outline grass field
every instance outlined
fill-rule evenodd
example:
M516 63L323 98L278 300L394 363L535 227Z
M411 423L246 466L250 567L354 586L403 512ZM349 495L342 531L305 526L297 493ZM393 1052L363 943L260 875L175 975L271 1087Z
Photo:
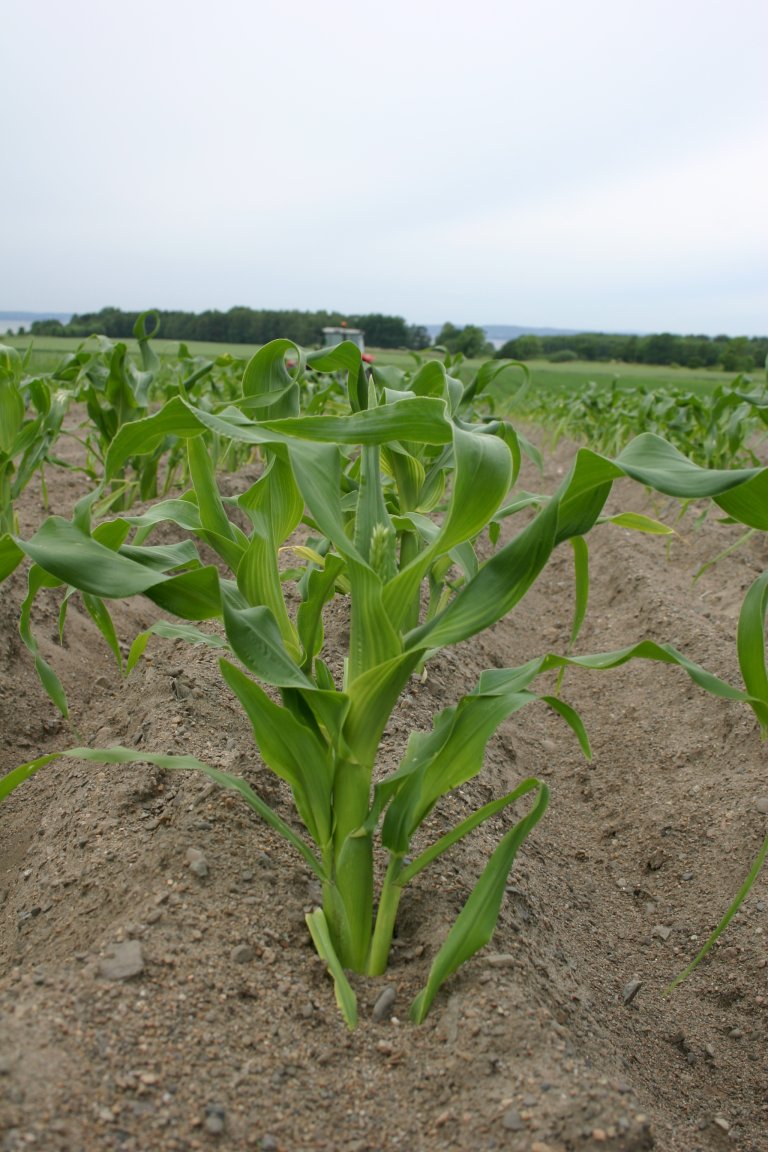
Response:
M714 389L718 384L732 380L735 374L718 370L704 369L697 370L674 366L660 366L614 362L610 363L581 361L574 361L563 364L553 364L543 360L528 362L534 383L553 388L569 388L593 381L608 386L618 377L623 383L661 387L665 384L672 384L676 388L705 392Z
M579 389L591 381L608 386L617 376L626 383L662 387L666 384L678 388L704 392L710 391L720 383L732 380L734 374L710 369L695 370L679 367L576 361L555 365L543 359L528 362L534 386L550 389ZM2 341L23 351L27 349L32 339L33 350L30 365L33 370L46 371L53 369L62 357L75 351L82 341L73 337L33 337L25 336L2 336ZM248 359L256 350L257 346L244 344L223 344L189 341L187 345L192 355L214 358L227 353L237 358ZM408 368L414 365L413 354L405 350L370 348L369 352L373 355L377 364ZM152 345L159 355L176 356L179 345L178 340L156 339ZM436 357L436 353L429 350L420 354L424 358ZM466 361L468 366L477 367L483 360ZM124 341L135 351L135 340Z

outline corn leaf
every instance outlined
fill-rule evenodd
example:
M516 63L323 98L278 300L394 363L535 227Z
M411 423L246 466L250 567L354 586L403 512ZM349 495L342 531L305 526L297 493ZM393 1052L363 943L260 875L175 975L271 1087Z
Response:
M524 780L511 792L484 805L430 846L415 859L400 870L397 881L399 887L404 887L448 849L464 838L482 823L500 812L526 794L541 787L541 781L532 777Z
M588 604L590 582L589 573L589 550L585 538L581 536L574 536L570 541L573 552L574 562L575 588L575 599L574 616L572 624L569 647L573 646L578 638L586 615Z
M38 592L43 588L57 587L60 582L36 564L31 566L28 576L28 593L21 607L19 626L19 632L23 642L33 658L38 676L44 689L63 717L67 718L69 714L65 691L57 674L42 656L31 626L31 609Z
M17 450L16 439L23 423L25 412L25 405L23 396L16 383L5 375L0 375L0 452L10 454Z
M105 460L105 479L110 480L119 474L128 459L132 457L151 453L170 435L186 438L199 436L205 431L205 426L192 406L179 397L174 397L153 415L124 424L117 432L111 441Z
M236 499L236 504L246 513L254 527L270 532L277 545L281 545L300 523L304 508L304 503L294 477L289 458L278 448L270 451L270 458L262 475L248 490Z
M305 596L297 611L296 624L300 641L307 661L311 662L322 648L323 638L322 608L333 595L336 581L345 566L342 558L329 554L326 558L316 557L324 562L322 568L313 567L309 573Z
M720 922L690 964L672 982L664 991L667 995L693 972L703 958L707 955L738 910L751 889L761 870L768 854L768 837L767 835L742 886Z
M324 880L325 876L321 865L313 851L258 795L246 781L208 765L189 755L176 756L150 753L117 746L101 750L78 747L46 755L18 767L0 780L0 801L16 787L41 768L61 757L108 764L149 763L168 771L189 770L200 772L222 787L238 792L253 810L296 849L319 879Z
M615 460L625 474L640 482L668 495L684 498L718 497L732 489L738 488L755 478L757 470L753 469L716 470L703 468L694 463L666 441L651 433L645 433L632 440Z
M376 533L390 534L394 542L394 534L383 497L380 464L380 451L378 446L362 446L360 458L360 480L356 505L354 540L357 549L369 565L372 561L371 552ZM384 580L387 576L377 569Z
M278 339L266 344L248 361L242 380L243 395L249 400L243 409L251 412L269 409L271 415L278 417L289 417L299 415L299 381L304 371L304 352L290 340ZM294 368L290 370L286 363L286 354L294 358Z
M512 609L523 597L532 585L545 565L554 547L558 505L554 500L512 541L498 552L483 566L470 584L465 586L442 612L404 637L407 648L415 646L436 649L462 641L489 627Z
M738 488L731 488L725 494L716 496L715 501L725 512L735 520L748 526L764 531L768 531L768 469L764 469Z
M251 721L254 737L264 760L274 772L289 784L294 795L298 811L313 840L324 852L332 836L332 815L331 796L333 784L333 772L329 748L286 709L274 703L258 685L235 666L223 658L219 663L224 678L237 696Z
M400 655L403 647L400 632L392 621L385 605L383 584L377 573L367 566L349 557L346 565L351 587L350 633L348 667L348 682L350 686L363 674Z
M99 630L106 641L116 660L118 668L122 670L122 655L119 642L111 616L103 600L87 593L83 593L83 602L89 614L96 624Z
M512 477L512 458L503 440L456 429L454 433L455 470L450 505L442 528L428 547L414 558L412 562L388 583L384 592L384 610L396 627L401 627L426 571L436 558L477 535L491 518L508 492Z
M306 416L293 419L264 421L259 427L265 431L312 441L344 445L378 445L393 440L407 440L436 445L450 443L452 434L451 424L447 418L445 401L436 398L408 396L390 403L355 412L347 416Z
M324 348L309 352L306 356L306 363L317 372L327 373L347 370L356 378L361 364L361 352L358 346L350 340L346 340L330 348Z
M314 944L318 954L325 962L334 983L336 1001L343 1018L350 1030L354 1030L357 1024L357 1012L356 997L334 948L326 919L323 910L319 908L306 915L306 921Z
M137 635L131 645L126 662L125 673L130 674L143 654L151 637L155 635L169 639L179 639L194 645L202 644L217 649L225 648L229 651L229 645L226 640L214 634L203 632L190 625L176 624L163 620L157 622L144 631Z
M737 631L737 648L740 667L746 688L752 699L761 701L760 705L752 704L764 732L768 730L768 675L766 671L765 637L766 611L768 604L768 573L764 573L753 582L748 590L741 608Z
M537 695L512 683L509 691L483 693L480 689L462 698L458 705L442 710L436 717L432 733L412 733L403 760L397 771L378 784L375 791L374 809L380 810L389 802L381 833L382 842L395 856L408 853L412 837L439 798L468 781L481 771L487 742L503 721L530 703L544 702L558 712L574 730L586 755L590 756L589 742L578 712L557 698Z
M164 578L146 589L145 593L149 599L168 612L187 620L204 620L216 618L221 615L221 586L217 569L212 566L206 566L195 570Z
M189 566L200 567L199 557L192 541L181 541L175 544L146 547L145 546L123 545L119 549L120 555L135 561L156 572L167 573L179 568ZM93 531L93 538L103 544L100 529L106 525L100 525ZM110 542L109 546L116 550Z
M637 513L621 513L611 516L601 517L599 523L609 523L629 530L638 531L648 534L666 536L675 534L674 530L668 526L650 517Z
M24 553L15 542L12 536L6 533L0 537L0 583L2 583L18 566L24 558Z
M549 791L546 785L540 782L538 797L530 812L506 833L495 850L433 962L426 985L411 1006L410 1015L415 1024L423 1021L440 987L456 969L489 941L494 931L510 871L519 847L546 810L549 798Z
M135 561L119 555L61 517L54 516L48 518L30 540L22 544L23 551L41 567L65 583L70 584L96 596L107 598L122 598L146 591L163 580L164 576Z
M33 775L41 768L55 761L62 754L58 753L51 753L16 767L0 778L0 803L14 790Z
M349 710L343 730L343 735L352 753L361 764L372 765L375 757L381 735L405 683L423 656L423 651L414 649L384 662L359 675L348 687Z
M314 444L308 442L292 444L289 451L295 477L307 507L320 532L330 540L340 555L365 565L365 560L347 535L345 519L341 504L341 458L339 450L335 445Z
M233 651L247 668L266 683L281 687L293 687L310 689L314 686L305 674L284 642L279 626L271 610L265 606L238 608L226 594L223 601L223 614L227 637Z

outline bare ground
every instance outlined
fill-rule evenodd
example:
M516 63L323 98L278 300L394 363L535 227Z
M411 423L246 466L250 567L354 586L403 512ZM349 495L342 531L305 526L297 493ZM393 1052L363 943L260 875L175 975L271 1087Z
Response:
M167 1151L256 1148L267 1152L486 1149L522 1152L767 1149L768 891L762 876L718 946L688 981L667 997L663 992L717 923L745 877L766 832L768 768L756 723L745 708L708 697L676 669L642 663L609 673L569 673L563 696L582 710L595 752L588 764L564 723L542 706L530 707L505 724L491 746L483 774L431 817L430 836L530 773L544 777L553 789L551 808L518 857L493 943L448 981L423 1027L408 1024L407 1007L423 983L434 952L505 825L503 817L419 877L404 898L391 968L379 981L357 980L362 1024L350 1034L337 1014L329 981L309 942L303 917L319 896L303 863L237 799L193 775L59 761L16 790L0 811L0 1149ZM188 752L244 776L289 819L287 795L257 759L248 726L207 652L156 640L130 678L122 682L96 629L74 600L62 648L57 641L55 596L35 616L42 647L65 681L72 708L71 731L44 696L16 630L24 576L17 572L0 598L0 770L73 743L122 744L164 752ZM605 525L594 533L591 608L578 651L615 648L646 637L673 642L695 660L738 684L734 631L743 591L768 562L766 543L756 537L693 584L694 569L735 538L733 528L687 515L672 545ZM392 766L411 728L428 728L433 713L473 686L482 668L517 664L545 650L565 651L572 612L570 552L562 550L515 614L486 635L438 657L405 694L382 748L382 767ZM150 606L116 605L117 624L126 641L151 620ZM77 479L65 474L53 487L54 510L67 512L77 492ZM115 948L142 969L132 976L108 978ZM616 505L650 509L642 492L628 485L616 494ZM383 1019L373 1019L373 1006L388 985L395 1001ZM28 526L43 516L33 492L21 509ZM551 459L551 482L571 457L564 444ZM650 510L673 519L676 510L661 503ZM329 646L341 625L330 613Z

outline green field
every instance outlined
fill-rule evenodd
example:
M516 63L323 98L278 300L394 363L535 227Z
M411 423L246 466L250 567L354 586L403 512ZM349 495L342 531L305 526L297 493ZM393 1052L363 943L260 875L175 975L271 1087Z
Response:
M583 385L588 382L609 385L617 378L627 384L646 385L650 387L662 387L665 383L682 390L709 392L719 384L731 381L735 374L713 369L691 369L674 366L660 366L614 362L610 363L583 361L574 361L563 364L554 364L542 360L527 363L534 382L548 387L565 389Z
M590 381L608 386L618 377L626 383L662 388L665 384L681 389L706 392L732 379L734 374L712 369L690 369L679 367L581 361L553 364L544 359L528 362L534 387L552 389L580 389ZM24 351L32 343L31 368L40 371L51 371L62 357L75 351L83 341L75 337L36 337L25 336L4 336L2 341ZM238 344L233 345L191 341L186 344L191 354L213 359L224 354L248 360L258 346ZM414 354L405 350L370 348L376 364L408 368L414 365ZM160 356L176 356L179 345L177 340L155 339L152 346ZM483 360L467 360L467 367L477 368ZM435 358L437 354L428 350L420 354L424 358ZM135 352L136 341L129 339L124 342Z

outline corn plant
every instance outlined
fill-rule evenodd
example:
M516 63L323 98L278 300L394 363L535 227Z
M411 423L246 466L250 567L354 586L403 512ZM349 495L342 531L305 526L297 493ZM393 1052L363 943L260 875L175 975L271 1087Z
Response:
M86 406L88 418L84 425L90 472L95 480L102 477L107 450L120 429L125 425L147 416L152 402L166 399L168 393L178 390L186 393L207 376L211 369L209 365L193 361L189 366L185 357L178 358L179 381L174 381L172 368L160 361L151 344L159 326L156 313L144 312L137 319L132 332L138 344L139 364L134 363L126 344L96 335L89 338L55 370L54 376L70 382L75 399ZM112 474L109 489L102 490L102 501L116 508L129 508L136 497L147 500L158 496L158 480L161 461L165 466L169 484L178 466L179 446L177 438L170 434L150 452L123 461L123 467Z
M746 689L737 689L712 676L669 645L644 641L616 651L585 656L543 655L519 667L489 671L455 704L437 713L430 731L413 733L397 770L384 775L376 765L380 740L407 680L438 651L481 633L516 608L559 545L573 541L579 576L574 640L585 611L588 576L584 538L600 519L614 480L627 475L670 495L712 497L727 514L759 529L768 528L768 471L708 472L689 462L661 439L641 436L614 461L583 449L555 494L504 503L516 473L517 440L511 431L457 417L458 394L442 368L425 393L377 385L366 376L354 345L309 355L316 369L344 374L348 407L344 414L302 414L301 384L308 358L286 340L262 348L246 368L239 402L212 413L177 395L153 415L122 426L107 451L105 485L136 454L149 453L170 433L186 441L192 487L181 500L162 501L143 513L91 524L98 491L80 503L71 522L51 516L29 541L7 535L0 543L0 577L27 556L32 562L21 627L50 696L65 708L64 692L53 671L41 662L29 625L31 604L40 587L79 589L104 636L119 653L107 607L109 600L142 593L170 616L134 639L127 668L136 665L152 634L212 645L220 654L220 673L245 710L263 761L289 786L306 835L299 835L246 782L193 759L125 749L71 749L64 754L114 763L149 761L169 770L194 768L241 795L300 855L322 884L322 905L306 917L311 937L333 976L339 1006L350 1027L356 1020L355 996L345 970L377 975L385 971L403 888L441 855L485 821L527 796L531 807L503 835L434 960L425 986L410 1008L413 1020L422 1021L444 980L491 938L515 853L548 806L548 788L536 778L525 779L414 855L413 840L440 798L480 773L487 741L505 719L533 702L545 702L571 726L587 755L590 749L581 718L561 697L533 690L539 675L569 667L609 670L637 657L678 665L706 691L751 705L764 729L768 726L768 680L762 643L768 578L757 581L743 608L738 650ZM210 433L258 448L265 462L261 478L235 498L221 497L206 442ZM349 638L341 672L335 674L323 655L323 607L338 594L348 600ZM524 507L533 514L519 531L483 561L474 545L481 533ZM292 615L279 561L287 544L303 563L294 571L301 603ZM436 517L429 466L445 454L451 463L444 504ZM51 759L51 754L22 766L0 781L0 799ZM153 527L164 520L176 524L187 538L175 545L151 545ZM375 893L374 862L378 842L387 865L380 891ZM653 531L652 521L613 516L624 525ZM420 608L419 591L432 580L441 586ZM198 550L200 542L216 552L219 564L205 564ZM294 539L303 523L320 546ZM197 626L208 619L222 625L215 633ZM453 564L461 579L444 579Z
M24 364L17 350L0 344L0 534L17 531L14 503L36 472L43 474L44 465L51 460L53 446L61 431L62 422L71 398L62 390L52 388L47 380L41 377L27 378L24 374Z

